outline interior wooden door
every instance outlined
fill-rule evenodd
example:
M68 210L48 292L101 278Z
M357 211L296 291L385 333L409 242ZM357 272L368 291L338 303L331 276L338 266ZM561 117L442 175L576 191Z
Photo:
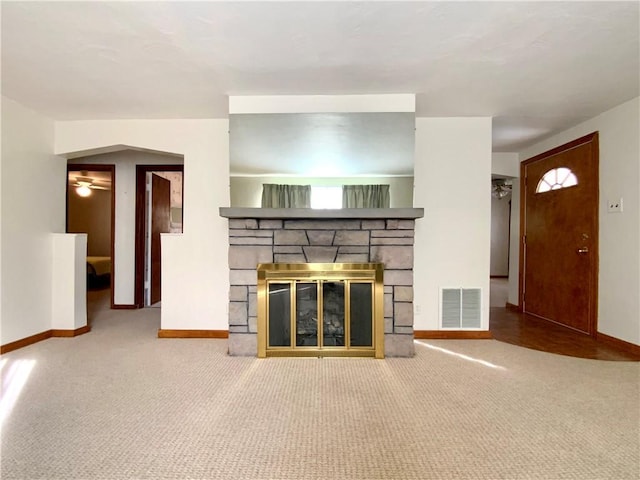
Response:
M170 181L155 174L152 174L151 191L151 250L150 255L151 259L150 284L150 304L153 305L161 300L161 250L160 233L170 233L170 217L171 185Z
M558 323L591 335L595 335L597 324L598 215L598 133L594 133L523 162L522 167L523 224L521 283L521 305L524 312Z

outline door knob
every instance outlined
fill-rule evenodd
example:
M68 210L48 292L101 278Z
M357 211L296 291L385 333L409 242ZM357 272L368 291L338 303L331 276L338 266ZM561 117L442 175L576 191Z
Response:
M588 247L582 247L578 249L577 252L581 254L588 253L589 251Z

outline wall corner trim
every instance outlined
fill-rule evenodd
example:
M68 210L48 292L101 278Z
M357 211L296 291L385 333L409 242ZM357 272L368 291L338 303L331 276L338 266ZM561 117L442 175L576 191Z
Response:
M509 302L506 302L505 307L508 310L519 312L522 312L522 310L519 305L514 304Z
M36 343L53 337L66 337L68 338L73 337L87 333L92 329L87 325L73 330L59 329L52 329L17 340L0 346L0 354L4 354Z
M67 329L51 329L51 337L75 337L87 333L92 329L88 324L84 326L73 330Z
M598 332L596 334L596 341L612 346L629 353L636 355L640 355L640 346L602 333Z
M8 353L9 352L28 346L46 339L51 338L52 334L52 330L48 330L43 332L36 334L8 343L4 345L0 346L0 354Z
M158 329L158 338L203 338L226 339L228 338L229 334L228 330L192 330Z
M475 330L471 331L459 330L414 330L414 339L492 339L493 337L492 333L487 330Z

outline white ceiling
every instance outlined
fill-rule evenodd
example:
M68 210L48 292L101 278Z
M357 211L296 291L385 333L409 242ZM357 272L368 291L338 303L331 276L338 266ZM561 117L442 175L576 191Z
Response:
M228 116L228 95L416 93L418 116L493 116L493 151L514 151L640 95L639 2L224 2L112 2L2 2L2 94L55 119L164 118L215 118Z

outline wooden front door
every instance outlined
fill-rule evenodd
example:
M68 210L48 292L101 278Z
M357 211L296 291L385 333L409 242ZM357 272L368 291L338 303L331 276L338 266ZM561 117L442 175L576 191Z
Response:
M170 181L155 174L152 174L151 199L151 269L150 276L151 280L150 303L152 305L161 301L161 248L160 233L170 233L170 217L171 185Z
M598 136L596 132L527 160L521 165L522 200L521 276L520 281L521 305L524 312L558 323L591 335L596 335L597 319L598 220Z

